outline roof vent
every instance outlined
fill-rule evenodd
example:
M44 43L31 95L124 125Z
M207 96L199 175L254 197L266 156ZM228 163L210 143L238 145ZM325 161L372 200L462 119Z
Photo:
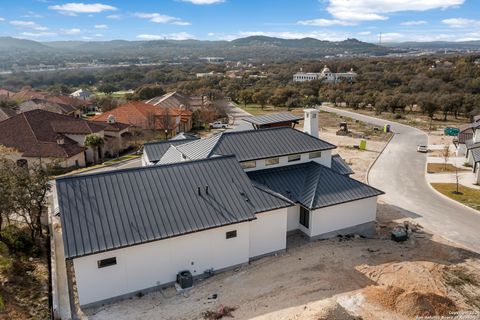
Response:
M112 124L116 123L116 121L115 117L111 114L107 117L107 123Z
M205 191L206 195L209 195L209 186L207 186L209 185L205 186Z
M198 187L198 195L201 196L201 189L202 188Z

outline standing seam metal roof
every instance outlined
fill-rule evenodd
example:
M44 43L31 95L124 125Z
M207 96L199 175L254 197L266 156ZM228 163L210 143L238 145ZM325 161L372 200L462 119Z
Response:
M313 161L311 162L264 170L252 171L247 173L252 180L296 202L309 209L316 209L376 196L383 194L383 192L324 166Z
M472 154L472 156L474 160L474 162L480 162L480 148L475 148L477 149L471 149L470 151Z
M255 213L291 206L288 202L254 187L233 156L185 162L170 165L156 166L121 170L89 175L72 176L56 180L62 226L65 255L67 259L116 249L251 220L255 218ZM206 185L210 189L207 196L205 189ZM199 186L201 190L201 196L197 191Z
M275 114L270 114L252 117L247 117L242 120L259 126L279 123L288 122L296 122L304 119L304 117L303 116L299 116L289 113L279 113Z
M177 149L190 159L198 159L210 157L216 155L235 155L240 162L245 161L308 152L332 149L336 148L336 146L290 127L279 127L247 131L227 131L209 138L191 142L186 144L177 146Z
M332 155L331 160L331 169L341 174L345 174L349 175L354 173L352 169L350 167L345 161L339 154L335 154L337 155Z
M176 140L171 140L155 142L145 143L144 146L144 151L151 162L155 162L160 160L170 147L171 145L176 146L190 142L199 139L192 137Z

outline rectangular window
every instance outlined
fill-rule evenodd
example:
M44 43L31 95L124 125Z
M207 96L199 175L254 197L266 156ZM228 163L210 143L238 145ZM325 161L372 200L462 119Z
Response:
M226 232L226 239L234 238L237 237L237 230L232 230L234 231L230 231Z
M305 209L304 207L300 207L300 224L307 228L309 228L309 214L310 214L309 210Z
M313 113L312 116L313 119L317 118L316 117L316 113Z
M317 151L309 153L309 159L320 158L321 156L321 151Z
M265 160L265 165L268 166L279 164L279 158L277 157L275 158L269 158Z
M301 158L301 154L298 154L294 155L289 155L288 158L288 162L290 162L299 161Z
M117 264L116 257L111 257L113 258L109 258L97 261L98 268L102 268L115 265Z
M253 161L249 161L241 162L240 164L243 169L248 169L257 167L256 166L256 162L254 159Z

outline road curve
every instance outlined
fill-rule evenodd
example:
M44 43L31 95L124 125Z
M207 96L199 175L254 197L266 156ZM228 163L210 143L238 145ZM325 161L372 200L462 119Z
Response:
M385 202L402 210L404 214L412 218L435 233L443 236L475 252L480 252L480 236L478 232L480 225L480 212L467 208L444 197L431 189L425 178L426 154L416 152L416 145L421 144L427 144L428 137L423 131L409 126L339 109L321 106L320 110L334 113L379 126L390 124L392 129L396 134L371 169L369 175L369 183L387 193L382 197Z

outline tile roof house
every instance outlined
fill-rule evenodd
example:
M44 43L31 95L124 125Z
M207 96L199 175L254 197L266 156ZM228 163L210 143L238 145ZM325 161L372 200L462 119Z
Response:
M108 117L112 116L119 122L128 124L132 126L146 130L168 130L169 134L175 134L177 133L191 130L191 121L192 115L191 111L171 108L162 108L153 106L153 105L138 101L131 101L114 109L97 116L93 117L93 121L107 121Z
M325 238L341 234L372 235L376 218L377 198L383 192L349 177L351 170L340 157L330 155L335 146L316 137L319 132L308 131L317 127L312 122L305 133L289 127L253 130L245 132L228 132L205 139L188 139L172 140L144 145L148 161L143 161L144 167L91 175L85 175L56 180L66 257L73 262L80 305L87 306L129 296L143 290L171 285L179 272L186 270L196 277L234 267L287 248L287 233L300 232L310 239ZM309 122L318 121L315 110L308 110Z
M84 166L93 160L93 150L86 148L83 144L86 136L90 134L96 134L106 139L106 133L120 130L106 123L98 123L37 109L16 115L4 121L0 122L0 144L15 151L7 156L15 161L26 161L29 166L35 163L48 164L54 162L63 167ZM105 150L99 150L101 158ZM127 128L122 123L122 131ZM108 143L106 143L104 149L108 149Z
M0 108L0 122L12 117L16 115L17 114L15 110L13 108L1 107Z
M156 97L146 101L146 103L156 106L165 108L184 109L188 110L193 111L197 110L209 102L203 97L190 97L179 93L174 91L159 97Z

